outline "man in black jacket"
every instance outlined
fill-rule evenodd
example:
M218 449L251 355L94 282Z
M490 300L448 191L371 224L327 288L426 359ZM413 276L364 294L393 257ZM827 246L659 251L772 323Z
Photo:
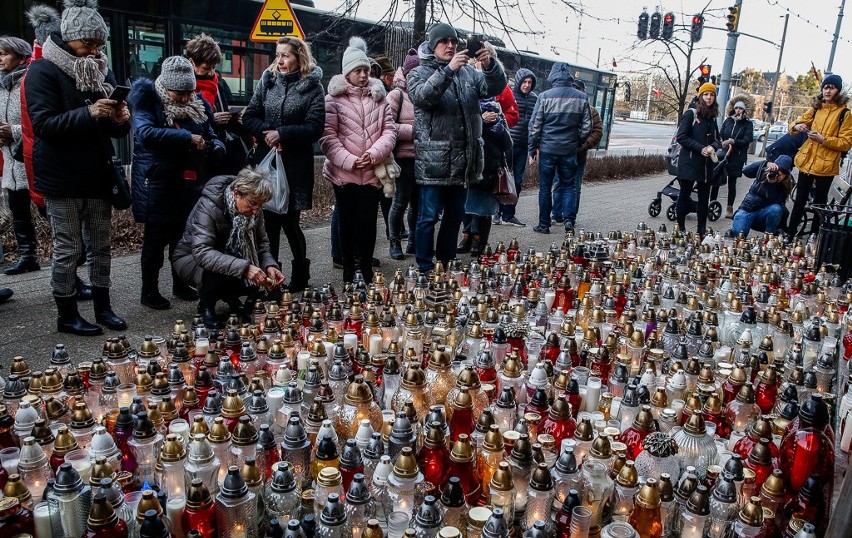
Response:
M484 164L480 99L499 95L506 86L506 77L502 66L485 46L476 51L458 50L458 38L455 28L439 22L430 28L425 42L418 47L420 64L408 74L408 88L415 112L415 177L420 190L420 206L416 234L416 260L422 273L433 269L433 254L444 264L455 258L459 229L464 216L467 186L480 180ZM475 51L475 58L482 64L482 72L467 64ZM435 247L434 230L440 217L442 222Z
M755 178L739 208L733 217L732 232L735 236L742 234L747 235L750 229L756 229L761 230L768 234L773 234L777 232L784 217L786 199L792 188L790 175L793 165L792 159L788 156L781 155L773 162L765 161L753 163L742 170L745 177Z
M107 68L107 59L101 52L106 43L107 29L92 0L70 0L62 16L59 33L52 33L43 45L43 58L33 62L29 68L25 92L28 110L34 133L33 160L36 191L44 195L53 235L52 288L58 311L58 331L87 336L102 334L102 328L85 320L78 312L75 286L77 261L85 247L88 260L96 321L114 330L124 330L128 325L112 311L109 294L111 261L110 247L111 193L114 175L112 139L128 135L130 114L126 104L108 98L116 85L114 74Z

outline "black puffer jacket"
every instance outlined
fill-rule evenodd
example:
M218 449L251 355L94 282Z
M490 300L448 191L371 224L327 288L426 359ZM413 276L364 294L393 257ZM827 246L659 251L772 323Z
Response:
M718 128L714 118L706 118L697 114L696 110L690 108L682 116L676 137L677 141L681 146L678 158L678 179L700 182L707 182L712 181L714 164L711 158L702 156L701 150L709 145L717 149L721 147Z
M134 83L128 100L133 114L134 148L131 186L134 218L139 222L172 223L183 227L208 178L208 165L224 154L224 146L216 137L212 129L213 121L213 111L203 99L208 119L200 124L187 119L176 122L180 127L168 127L162 101L156 91L153 80L141 79ZM192 143L192 134L201 135L211 145L208 151L198 150ZM195 180L185 180L187 174L196 176Z
M321 83L322 71L318 66L307 77L299 78L299 72L280 74L275 67L264 72L255 92L243 115L243 124L247 132L255 137L257 143L252 164L258 164L269 151L264 141L264 131L276 129L280 137L281 153L290 191L289 210L311 210L314 181L314 168L313 145L322 136L325 122L324 90Z
M448 62L438 60L426 41L418 49L421 64L408 74L408 91L415 108L415 173L418 184L437 186L466 186L478 180L483 170L483 150L482 125L479 100L486 97L495 97L501 93L507 84L502 64L493 57L488 68L482 72L468 66L463 66L453 75L447 66Z
M747 160L749 146L753 140L753 124L750 119L744 117L738 120L734 116L730 116L725 119L720 131L721 140L733 139L734 143L727 161L726 170L728 176L733 176L738 177L742 174L742 170Z
M770 205L775 204L785 207L787 197L792 188L792 183L789 177L783 183L769 183L766 178L767 172L765 166L768 161L763 161L759 162L754 162L742 170L743 174L747 177L754 178L754 180L742 202L739 209L750 213L762 210Z
M518 108L519 114L519 119L515 126L510 128L510 132L514 148L526 148L528 143L529 124L536 103L539 95L534 91L537 83L537 78L531 70L524 68L519 68L515 75L515 83L513 87L513 91ZM526 94L521 91L521 84L525 78L532 78L532 86L530 91Z
M184 281L197 288L204 270L236 278L242 278L250 263L246 260L234 257L226 253L226 247L232 228L232 222L226 207L225 192L235 180L235 176L218 176L211 179L205 187L199 200L189 217L183 236L176 249L172 261L173 268ZM261 270L278 266L270 252L262 211L255 216L253 232Z
M33 167L36 191L46 196L58 198L108 198L112 187L112 166L110 161L114 153L111 138L122 138L130 132L130 121L118 125L110 118L95 119L90 114L87 102L93 103L104 96L97 92L83 92L77 89L73 79L47 59L38 59L30 65L26 77L25 94L28 112L34 132ZM58 34L52 34L50 39L70 53L70 49L64 44ZM116 85L114 74L109 71L104 82Z

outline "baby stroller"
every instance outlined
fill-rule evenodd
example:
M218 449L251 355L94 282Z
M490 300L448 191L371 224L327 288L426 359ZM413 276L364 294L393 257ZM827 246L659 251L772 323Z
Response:
M648 212L651 217L656 217L660 214L662 207L662 195L670 198L672 202L667 209L666 214L667 219L672 222L677 220L677 201L680 195L680 189L674 185L677 179L675 176L661 191L657 192L656 197L650 204L648 208ZM731 144L726 151L721 149L717 153L719 159L714 168L713 173L715 182L725 181L726 177L725 169L730 152L733 146ZM722 204L716 200L712 200L708 206L708 220L715 222L722 216ZM697 200L694 198L690 198L689 213L697 213ZM669 172L676 176L677 170L676 163L676 159L669 160ZM690 197L693 192L689 192Z

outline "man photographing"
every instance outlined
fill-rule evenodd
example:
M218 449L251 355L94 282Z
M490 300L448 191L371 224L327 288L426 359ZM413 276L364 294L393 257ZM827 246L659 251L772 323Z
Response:
M739 208L733 217L732 232L735 237L741 234L747 235L750 229L762 230L768 234L773 234L778 231L784 216L786 199L792 188L790 173L793 165L792 160L789 156L781 155L773 162L766 161L756 162L743 169L743 173L746 177L755 178Z

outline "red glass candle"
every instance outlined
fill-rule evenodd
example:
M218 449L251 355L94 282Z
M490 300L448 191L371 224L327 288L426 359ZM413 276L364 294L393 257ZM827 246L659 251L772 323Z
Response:
M788 522L794 518L814 523L817 527L817 536L824 536L828 522L828 507L830 503L826 502L818 477L815 475L807 478L797 496L790 498L781 509L782 523Z
M458 477L468 506L476 506L479 501L479 497L481 493L481 486L473 465L474 455L468 436L463 434L459 438L454 444L450 456L450 462L446 480L453 476Z
M628 460L635 460L638 455L643 451L643 442L645 438L654 431L654 421L650 406L644 405L635 418L632 425L623 432L620 437L620 441L627 445L627 453L626 455Z
M8 497L0 500L0 535L8 537L14 537L25 534L30 535L35 535L34 520L32 511L24 508L16 497Z
M755 394L756 400L755 402L761 410L761 413L766 414L770 414L775 403L778 395L778 385L774 382L767 380L768 376L763 374L767 371L763 371L758 377L758 382Z
M216 505L211 501L207 503L195 503L188 501L182 516L181 521L183 529L190 529L197 530L201 534L202 538L217 538L216 519Z
M755 480L754 489L759 490L765 481L771 474L778 464L778 460L773 460L771 451L769 447L770 441L766 438L761 438L758 444L754 445L747 459L744 460L744 466L755 472Z
M731 375L722 383L723 400L723 404L726 405L731 401L735 399L743 383L736 383L731 381Z
M833 488L835 454L834 443L824 432L829 420L828 410L820 394L815 394L802 406L799 416L799 422L795 430L788 430L781 444L781 452L780 468L785 471L785 480L789 491L797 493L812 474L816 475L825 493L824 498L830 499Z
M743 461L747 460L754 446L758 444L761 438L771 438L772 432L771 424L767 417L759 417L750 427L746 435L737 441L733 448L733 452L740 455ZM769 443L768 447L772 461L776 463L780 461L780 448L774 443Z
M520 338L514 337L508 337L507 341L510 346L510 350L515 350L517 351L522 365L525 370L527 367L527 353L525 343L525 338L521 337Z
M437 486L444 483L448 478L447 472L449 467L449 449L444 442L443 431L440 438L441 442L439 446L434 443L430 443L428 439L421 450L418 459L418 465L424 476L425 480Z
M578 381L573 377L569 382L566 391L567 400L570 405L572 418L576 419L582 404L582 398L579 392L579 386Z
M459 391L451 404L453 412L449 425L451 435L451 439L454 443L459 440L460 435L470 435L474 427L474 419L473 402L468 391Z
M576 429L576 423L572 417L570 405L567 401L565 395L560 395L551 407L539 430L539 433L549 434L553 436L555 440L555 446L561 446L562 440L568 438L573 437Z

